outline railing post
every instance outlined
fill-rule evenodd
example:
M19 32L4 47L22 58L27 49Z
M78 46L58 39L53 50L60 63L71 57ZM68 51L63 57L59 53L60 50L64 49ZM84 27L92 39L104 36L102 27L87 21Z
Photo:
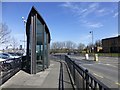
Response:
M74 65L75 61L73 61L73 78L75 83L76 83L75 80L75 66Z
M98 82L94 81L94 90L98 89L97 88L97 83Z
M63 77L63 65L61 61L60 64L60 69L59 82L59 90L64 90L64 86Z
M102 90L102 86L100 84L99 86L99 90Z
M83 71L83 90L85 90L85 75L86 75Z
M79 81L76 81L80 79L76 79L76 76L79 74L83 81L83 86L82 84L83 88L82 86L83 90L99 90L97 89L102 90L110 90L108 87L98 80L98 79L88 72L88 70L83 68L84 67L77 65L79 64L74 63L76 62L72 60L67 56L65 56L65 61L66 61L71 74L73 78L75 84L76 84L76 88L79 90L79 86L77 86L79 84L77 82Z
M88 70L86 68L85 73L86 86L86 88L85 86L86 90L89 90L89 81Z

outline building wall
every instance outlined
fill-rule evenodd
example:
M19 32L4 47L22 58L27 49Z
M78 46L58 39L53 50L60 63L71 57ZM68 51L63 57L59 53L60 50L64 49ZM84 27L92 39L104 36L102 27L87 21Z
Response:
M109 38L103 39L102 38L102 42L103 52L112 53L116 53L120 52L120 44L119 39L120 41L120 36L116 37Z

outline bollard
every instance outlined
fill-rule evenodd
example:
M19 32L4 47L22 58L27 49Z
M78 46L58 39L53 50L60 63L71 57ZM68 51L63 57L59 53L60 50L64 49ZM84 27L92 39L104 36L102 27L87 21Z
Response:
M94 57L94 61L98 61L98 54L95 54Z
M85 54L85 59L88 60L89 58L88 54Z

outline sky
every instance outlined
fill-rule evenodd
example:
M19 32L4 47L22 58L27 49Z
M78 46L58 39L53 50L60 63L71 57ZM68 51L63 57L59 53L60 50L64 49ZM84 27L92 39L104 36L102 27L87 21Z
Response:
M25 30L24 24L22 18L22 17L26 17L24 18L27 19L29 13L33 5L41 15L46 23L49 29L51 36L51 44L52 42L61 41L59 42L66 41L72 41L76 43L76 44L81 43L87 45L92 42L92 36L90 32L91 31L93 31L94 43L96 40L100 40L106 38L113 37L118 35L118 10L118 3L116 2L2 2L2 23L6 23L11 31L11 36L15 38L15 39L18 43L23 45L24 43L20 41L23 40L24 40ZM0 46L1 48L5 48L5 46Z

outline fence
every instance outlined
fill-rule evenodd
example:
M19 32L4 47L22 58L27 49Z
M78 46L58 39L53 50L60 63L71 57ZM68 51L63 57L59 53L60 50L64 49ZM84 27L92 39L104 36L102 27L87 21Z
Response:
M60 67L59 80L59 90L63 90L64 89L63 78L63 65L61 61L60 63Z
M110 90L110 87L109 89L106 85L101 82L91 74L89 73L87 69L85 69L82 67L78 65L73 61L66 55L59 55L56 57L58 57L65 60L71 73L71 75L73 79L74 83L76 87L76 89L81 90Z
M4 61L0 62L0 86L2 84L15 74L17 72L21 69L21 58L11 58L13 59L8 59Z

